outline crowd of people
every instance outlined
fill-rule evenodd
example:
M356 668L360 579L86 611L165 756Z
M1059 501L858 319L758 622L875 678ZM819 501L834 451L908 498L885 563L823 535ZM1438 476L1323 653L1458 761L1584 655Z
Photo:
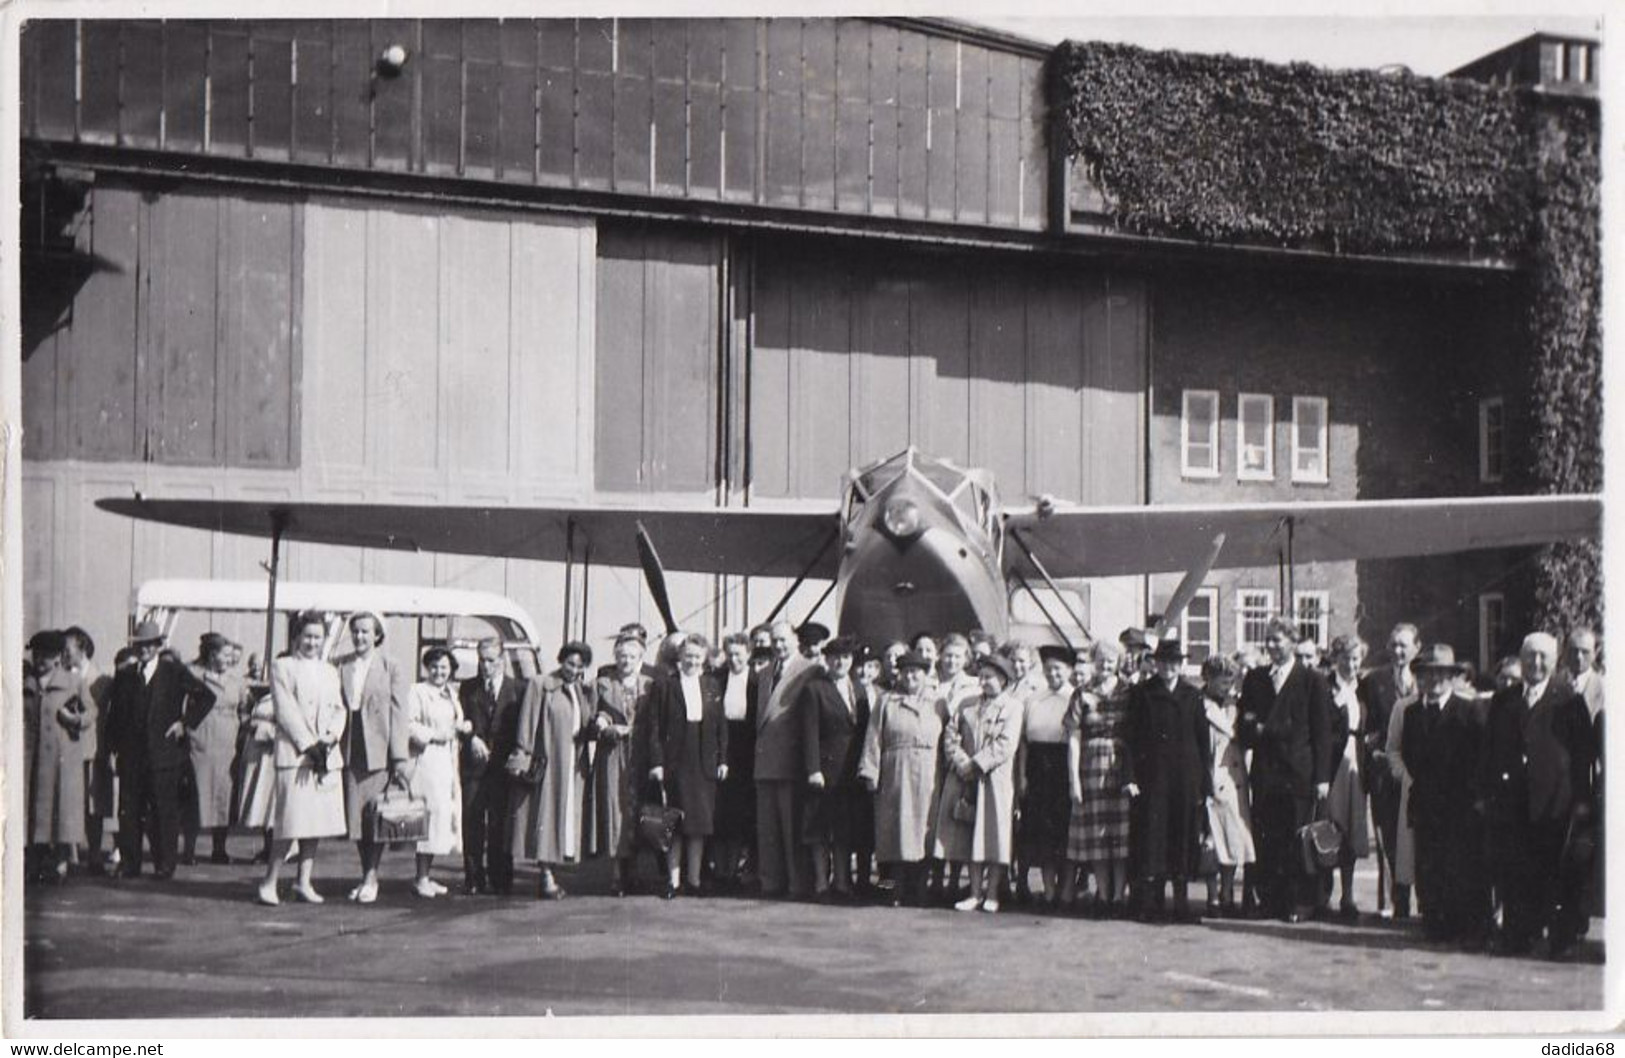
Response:
M458 683L453 653L433 646L408 670L385 650L385 621L366 611L350 615L344 656L326 659L327 615L299 614L290 622L288 651L269 665L269 694L243 675L241 646L210 632L190 664L165 647L161 629L143 622L105 677L82 628L33 635L25 678L31 878L61 881L83 848L85 870L136 877L148 848L158 879L195 860L198 836L210 833L212 862L227 863L228 832L261 834L259 902L279 904L284 864L295 863L294 897L321 904L312 870L323 839L353 840L359 861L350 901L377 901L381 859L391 847L415 852L414 893L429 900L449 892L432 874L435 857L462 856L464 893L512 894L516 858L537 864L537 897L563 899L560 869L593 857L610 858L615 896L648 887L666 899L750 890L768 898L886 902L996 912L1010 901L1063 914L1182 921L1214 916L1360 919L1353 879L1358 860L1380 856L1386 917L1408 919L1417 904L1426 936L1470 948L1564 957L1599 910L1602 692L1594 633L1571 632L1563 659L1552 635L1531 633L1482 691L1447 643L1423 647L1415 626L1395 626L1375 667L1358 637L1338 637L1325 654L1286 620L1270 622L1260 656L1207 656L1195 679L1180 641L1132 630L1083 652L951 632L880 645L785 621L721 639L678 633L652 644L642 625L622 627L602 668L587 642L565 642L552 673L521 679L495 638L478 643L475 675ZM638 869L645 852L659 864L652 888ZM1195 881L1205 881L1205 907L1188 901ZM117 829L111 856L101 848L108 823Z

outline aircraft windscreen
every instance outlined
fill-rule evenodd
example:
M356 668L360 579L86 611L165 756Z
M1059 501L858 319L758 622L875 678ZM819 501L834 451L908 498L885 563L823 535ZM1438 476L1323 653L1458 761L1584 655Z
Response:
M952 495L967 475L962 470L937 461L922 458L917 460L916 467L923 476L946 495Z

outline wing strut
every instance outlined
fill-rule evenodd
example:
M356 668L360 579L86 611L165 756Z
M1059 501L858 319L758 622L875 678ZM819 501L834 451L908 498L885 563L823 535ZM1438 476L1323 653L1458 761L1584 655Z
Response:
M274 648L274 634L281 542L289 520L289 512L284 509L274 509L271 513L272 530L270 563L266 568L268 575L267 608L264 640L263 669L268 675Z
M837 581L833 579L803 619L802 625L811 620L836 587Z
M1060 589L1043 564L1029 547L1017 529L1011 527L1007 535L1014 540L1045 581L1069 616L1083 632L1086 638L1090 640L1094 638L1082 619L1074 612ZM1069 649L1072 646L1068 640ZM1049 611L1045 610L1046 617ZM1032 589L1028 587L1029 594ZM1063 635L1063 641L1067 638ZM1050 623L1054 624L1053 618Z
M804 582L811 570L817 566L827 552L839 533L839 525L831 529L822 546L813 558L809 561L762 623L771 625L794 594Z
M1075 647L1066 633L1039 596L1019 570L1012 570L1018 583L1033 599L1053 629L1068 649L1075 651Z

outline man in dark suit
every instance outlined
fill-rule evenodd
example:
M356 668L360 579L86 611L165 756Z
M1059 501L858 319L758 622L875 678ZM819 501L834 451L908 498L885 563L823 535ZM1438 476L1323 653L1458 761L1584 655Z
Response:
M173 652L163 649L164 637L156 622L148 620L138 626L130 644L137 653L135 664L118 671L109 694L108 731L112 740L120 788L118 840L122 850L121 876L139 876L144 833L149 836L156 878L171 878L176 867L181 805L180 788L182 773L190 758L185 745L185 729L198 727L215 703L215 695Z
M1295 660L1296 628L1278 617L1268 624L1265 643L1269 663L1251 670L1243 680L1237 729L1238 741L1253 752L1250 779L1262 901L1269 912L1291 922L1298 922L1312 912L1319 879L1304 870L1297 838L1299 830L1312 821L1316 804L1328 796L1331 759L1330 734L1331 692L1323 676Z
M1504 907L1500 949L1510 954L1527 952L1543 930L1548 935L1550 956L1561 959L1579 935L1585 911L1581 900L1588 863L1582 853L1586 828L1593 815L1592 771L1595 757L1594 730L1583 697L1553 677L1557 651L1556 639L1542 632L1526 637L1520 653L1523 681L1499 691L1490 704L1477 765L1477 792L1484 815L1489 868Z
M801 796L807 780L801 746L802 730L795 707L800 683L818 662L795 650L796 632L788 622L780 622L771 627L775 662L758 673L750 689L757 722L754 768L757 798L758 869L763 896L805 895L805 864L800 843Z
M1412 780L1408 817L1415 833L1417 886L1423 912L1425 933L1431 940L1458 941L1470 948L1480 948L1487 937L1490 909L1488 883L1483 861L1481 819L1474 810L1474 785L1483 731L1483 715L1478 702L1455 693L1455 685L1464 670L1448 644L1433 644L1411 663L1422 695L1404 714L1400 746L1403 763Z
M503 767L516 746L518 717L525 689L522 681L506 675L502 641L487 637L478 644L478 674L462 683L458 691L463 711L473 730L461 741L460 766L463 796L463 827L464 891L470 895L490 891L500 896L512 892L513 860L509 843L509 778Z
M1381 843L1381 853L1389 884L1392 906L1388 914L1397 919L1409 918L1411 906L1410 886L1399 883L1396 862L1399 840L1399 813L1401 786L1386 752L1390 721L1396 702L1415 693L1416 685L1409 666L1420 648L1419 632L1413 624L1401 623L1394 626L1387 641L1388 665L1374 669L1362 678L1357 689L1362 711L1361 732L1361 771L1368 785L1372 812Z
M811 866L816 899L827 899L831 887L842 900L853 896L849 862L854 837L850 831L858 797L863 793L856 774L862 747L858 734L867 726L870 704L862 687L852 677L852 665L859 645L853 637L842 636L830 641L824 649L825 671L812 673L803 688L796 708L801 720L803 761L808 786L803 817L802 842L811 848Z

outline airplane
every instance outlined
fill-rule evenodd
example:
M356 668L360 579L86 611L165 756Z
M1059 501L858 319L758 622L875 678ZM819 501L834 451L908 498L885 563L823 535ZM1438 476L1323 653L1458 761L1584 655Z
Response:
M1324 561L1422 556L1598 537L1602 499L1592 494L1202 505L1076 506L1043 497L1030 507L1003 507L990 471L959 466L911 447L845 474L838 507L832 511L599 504L494 507L120 497L97 500L102 510L154 522L272 539L272 589L281 541L571 562L585 549L589 560L615 566L639 565L668 632L676 629L666 589L665 570L796 578L774 609L775 618L807 578L832 581L840 631L874 644L907 638L919 630L982 629L1001 639L1009 635L1013 592L1024 588L1037 602L1061 642L1072 645L1065 629L1032 586L1046 584L1086 637L1092 634L1066 604L1058 579L1185 571L1185 576L1151 630L1158 635L1175 623L1211 570Z

